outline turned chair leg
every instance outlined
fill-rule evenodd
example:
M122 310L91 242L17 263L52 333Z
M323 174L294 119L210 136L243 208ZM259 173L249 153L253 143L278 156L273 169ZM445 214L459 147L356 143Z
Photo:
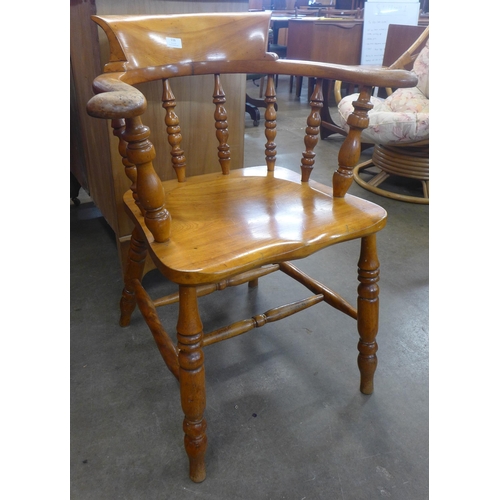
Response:
M256 288L258 285L258 278L256 278L254 279L249 281L248 284L248 288Z
M203 416L206 404L205 385L204 356L201 346L203 334L198 309L196 288L187 286L179 286L179 315L177 327L177 334L180 366L179 375L181 402L182 408L185 416L183 426L185 435L184 442L189 461L189 475L193 482L202 482L206 476L204 457L207 445L206 430L206 422Z
M379 264L376 246L376 235L371 235L361 239L361 250L358 265L358 279L360 283L358 287L358 331L360 338L358 345L358 365L361 376L360 391L365 394L371 394L373 390L373 379L377 364L376 352L378 348L376 341L376 337L378 330L379 300L379 288L377 283L379 279Z
M130 245L128 253L128 260L124 280L125 284L122 292L122 296L120 302L120 311L121 313L119 325L124 327L129 325L132 313L136 305L136 300L133 283L135 279L141 281L144 269L147 252L147 248L145 243L141 238L138 231L134 228L131 236Z

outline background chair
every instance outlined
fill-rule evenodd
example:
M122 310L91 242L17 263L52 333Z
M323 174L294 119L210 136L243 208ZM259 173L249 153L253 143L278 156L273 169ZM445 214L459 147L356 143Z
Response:
M167 367L179 382L181 405L185 416L183 426L191 480L201 482L206 476L204 459L206 447L204 352L208 346L235 337L323 302L354 319L359 333L358 352L361 393L371 394L377 361L378 299L379 268L375 234L385 226L386 214L382 208L346 193L352 181L352 170L359 156L359 137L366 124L372 85L407 87L415 86L416 78L407 72L384 70L364 71L326 64L280 59L266 50L270 13L248 13L165 16L122 16L92 17L107 34L110 47L110 61L93 85L96 95L89 101L87 109L92 116L111 120L131 188L124 196L124 208L134 223L124 287L120 304L120 325L127 326L137 305L149 327ZM267 74L265 125L263 144L263 166L231 169L231 150L228 142L230 118L224 106L226 96L222 84L224 73L252 74L259 71ZM282 305L271 305L267 311L205 333L198 308L198 297L247 282L250 287L256 287L260 278L278 270L313 292L310 296ZM189 160L182 149L181 118L175 112L176 100L169 80L179 77L197 78L213 74L213 88L207 88L207 97L212 105L215 130L198 130L196 140L215 135L214 155L220 160L221 172L189 177ZM315 157L314 148L319 138L319 110L323 104L322 79L357 81L364 85L349 121L350 129L339 153L339 166L333 174L333 189L310 179ZM300 173L278 166L274 74L303 75L318 79L311 101L311 109L304 114L305 134ZM357 307L352 306L340 294L301 271L293 262L334 245L352 240L360 240ZM161 182L153 166L155 155L148 128L140 121L147 104L144 95L132 85L156 80L162 81L166 128L176 180ZM142 282L147 253L165 278L178 285L177 293L157 298L151 298ZM162 324L158 308L178 303L176 344ZM206 111L207 106L198 106L199 113Z
M357 183L366 189L386 197L416 203L429 203L429 46L429 26L409 49L390 66L392 69L413 66L413 70L419 79L416 87L409 89L386 90L388 95L387 99L372 97L374 108L369 112L370 124L360 137L365 144L375 144L372 159L359 165L354 168L354 177ZM422 197L398 193L387 180L394 176L418 180L422 186ZM347 120L353 109L352 102L357 100L357 93L344 97L338 104L340 126L347 131L349 127ZM425 43L423 50L418 50ZM362 172L368 175L362 176Z
M258 126L260 121L260 112L259 108L266 108L266 102L262 99L255 99L248 95L248 92L246 95L245 110L251 117L253 121L253 126ZM252 81L255 85L259 87L259 94L261 98L263 94L263 90L265 75L257 74L249 74L245 76L247 81ZM258 81L260 83L255 83Z
M245 109L247 113L249 113L253 121L253 126L258 126L260 119L260 112L259 108L266 108L266 102L262 99L265 85L264 78L265 80L265 75L259 74L247 75L247 80L251 80L255 83L259 79L259 95L260 99L256 99L246 94L246 105ZM276 54L281 58L285 58L287 49L286 45L282 45L273 42L276 37L279 30L269 29L268 34L268 51ZM278 79L276 75L275 82L276 89L278 85ZM277 109L277 104L275 104L275 108Z

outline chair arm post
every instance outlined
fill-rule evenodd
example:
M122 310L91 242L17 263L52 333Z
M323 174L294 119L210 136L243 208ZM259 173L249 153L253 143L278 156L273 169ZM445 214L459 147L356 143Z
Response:
M127 159L127 143L123 136L125 129L125 119L114 119L110 122L113 129L113 135L118 138L119 142L118 147L119 153L122 158L122 163L125 168L125 173L131 182L130 188L133 194L134 199L137 205L143 214L144 216L144 210L139 201L137 193L137 171L136 166Z
M360 94L358 100L353 102L354 110L348 118L349 132L340 149L338 158L339 164L337 171L333 174L333 193L335 197L344 197L353 181L353 169L359 160L361 149L361 132L369 125L368 111L374 107L370 102L372 88L368 86L363 86L360 90Z
M170 236L170 229L171 217L165 206L165 196L162 184L153 166L152 162L156 155L153 144L148 140L150 133L149 128L143 125L139 116L125 119L125 130L122 135L127 144L127 160L136 166L137 174L137 193L140 205L144 210L144 217L145 223L157 242L163 242L168 240Z

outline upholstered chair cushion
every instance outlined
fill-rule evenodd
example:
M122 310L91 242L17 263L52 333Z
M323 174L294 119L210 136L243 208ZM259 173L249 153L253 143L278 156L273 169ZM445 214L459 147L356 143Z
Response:
M374 97L370 100L374 106L369 113L370 123L368 128L364 130L361 137L363 142L377 144L400 143L414 142L429 139L429 47L428 42L415 61L413 70L420 80L416 88L398 89L386 99ZM352 102L358 98L359 94L352 94L342 99L338 106L340 125L348 132L347 118L353 109Z
M417 87L428 99L429 97L429 39L427 39L426 45L419 54L414 63L413 71L417 76L419 80Z

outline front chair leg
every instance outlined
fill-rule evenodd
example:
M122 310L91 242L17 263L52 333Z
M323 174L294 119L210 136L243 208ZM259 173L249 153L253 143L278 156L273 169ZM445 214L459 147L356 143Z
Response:
M204 457L207 445L206 430L206 422L203 416L206 403L205 387L204 355L201 347L203 334L198 310L196 288L187 286L179 286L179 315L177 327L177 333L180 369L179 374L181 401L182 408L185 416L183 427L185 435L184 442L186 451L189 459L190 477L194 482L202 482L206 476Z
M144 270L147 252L147 248L145 243L140 236L138 231L135 227L131 236L130 245L128 253L128 260L124 280L125 284L122 293L120 304L120 311L121 313L119 325L123 327L129 325L132 313L136 305L136 300L133 283L135 279L141 281Z
M358 287L358 318L357 322L360 339L358 345L358 365L361 376L360 391L365 394L371 394L373 390L373 379L377 364L376 352L378 348L376 341L376 337L378 330L379 302L379 288L377 283L379 279L379 264L376 246L376 234L362 238L360 257L358 264L358 279L360 283Z

